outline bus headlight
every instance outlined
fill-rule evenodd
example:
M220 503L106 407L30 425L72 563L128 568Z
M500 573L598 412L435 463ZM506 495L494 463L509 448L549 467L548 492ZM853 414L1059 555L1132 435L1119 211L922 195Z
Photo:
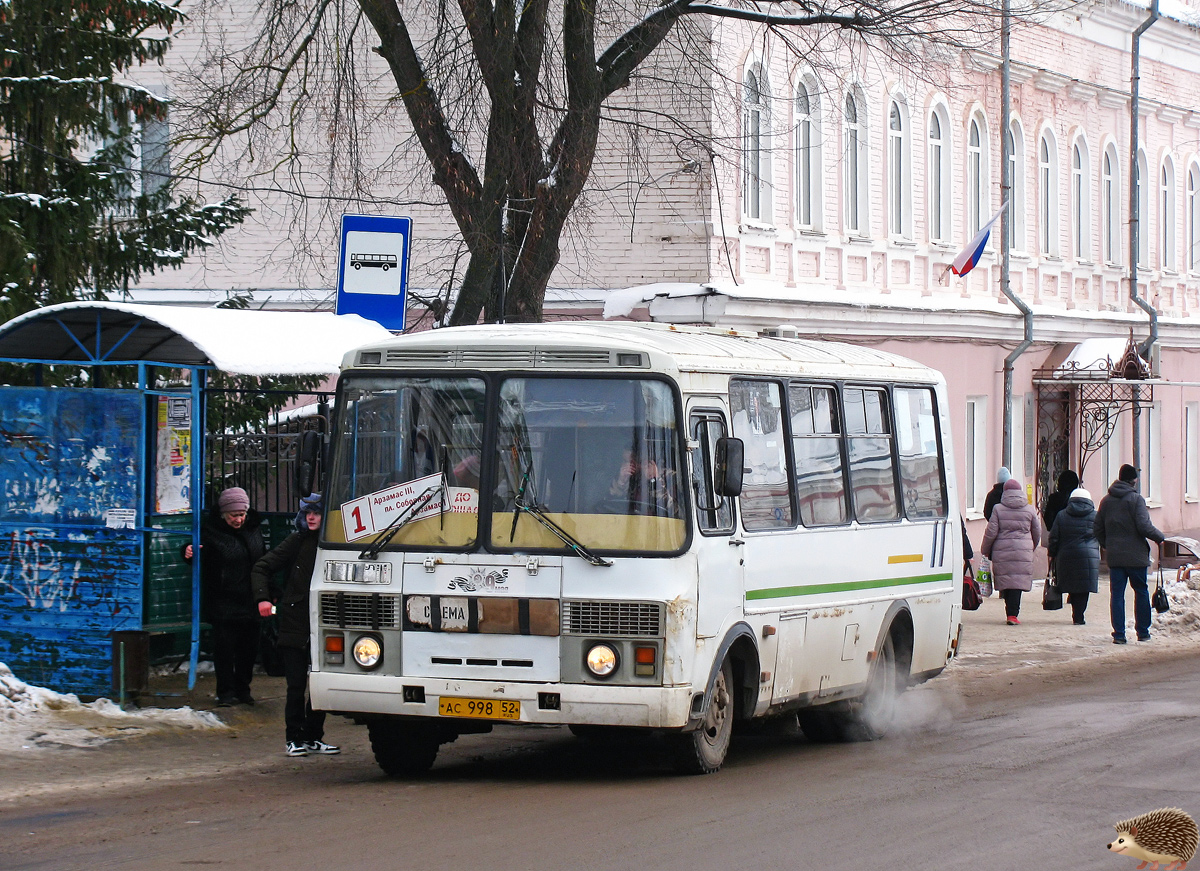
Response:
M608 644L601 643L593 646L588 650L585 660L585 664L590 672L597 677L608 677L616 670L618 663L618 656L616 650Z
M356 639L352 648L352 654L356 663L364 669L374 669L382 662L382 646L380 641L376 636L364 635Z

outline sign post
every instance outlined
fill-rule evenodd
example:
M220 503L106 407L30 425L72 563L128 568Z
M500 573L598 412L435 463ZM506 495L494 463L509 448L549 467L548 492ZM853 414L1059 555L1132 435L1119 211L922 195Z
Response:
M339 314L356 314L375 321L395 333L404 330L408 273L409 252L411 244L411 219L406 217L343 215L341 221L339 269L335 312Z

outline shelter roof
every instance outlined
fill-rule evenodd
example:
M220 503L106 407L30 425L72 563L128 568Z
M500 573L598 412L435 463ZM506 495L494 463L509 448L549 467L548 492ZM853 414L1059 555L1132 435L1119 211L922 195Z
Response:
M185 307L97 301L68 303L37 309L0 325L0 358L30 362L95 364L144 363L182 367L212 367L230 373L252 375L312 375L337 373L344 353L359 345L387 340L393 335L379 324L356 315L337 315L327 312L287 312Z

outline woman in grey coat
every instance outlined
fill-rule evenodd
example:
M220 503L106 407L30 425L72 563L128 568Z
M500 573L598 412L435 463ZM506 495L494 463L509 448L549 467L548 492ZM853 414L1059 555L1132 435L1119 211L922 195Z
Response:
M1011 478L1005 482L1001 499L992 512L980 551L992 561L992 575L995 588L1005 600L1008 625L1018 625L1021 595L1032 588L1033 555L1041 536L1040 521L1034 508L1029 504L1018 480Z
M1049 536L1048 554L1054 562L1057 581L1061 592L1069 595L1074 625L1085 625L1084 617L1090 594L1098 592L1098 577L1100 558L1100 547L1093 530L1096 510L1090 494L1086 489L1078 488L1071 492L1067 505L1056 514Z

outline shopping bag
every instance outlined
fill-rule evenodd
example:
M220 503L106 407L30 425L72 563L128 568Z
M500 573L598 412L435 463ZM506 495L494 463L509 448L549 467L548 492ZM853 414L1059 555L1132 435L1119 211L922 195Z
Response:
M1063 606L1063 597L1053 572L1049 572L1047 577L1043 591L1043 595L1042 606L1044 610L1060 610Z
M981 595L985 598L989 597L993 594L992 569L992 564L990 558L981 556L980 561L980 568L977 576L977 580L980 587Z

